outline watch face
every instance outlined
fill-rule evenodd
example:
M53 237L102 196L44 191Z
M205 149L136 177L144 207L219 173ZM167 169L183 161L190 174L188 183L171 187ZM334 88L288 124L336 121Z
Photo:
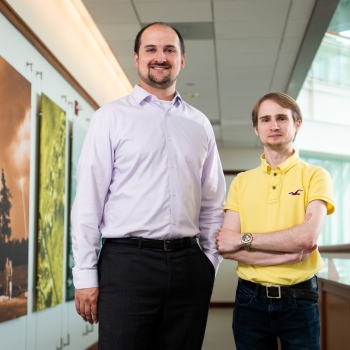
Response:
M249 234L244 234L242 237L242 243L249 243L251 240L251 235Z

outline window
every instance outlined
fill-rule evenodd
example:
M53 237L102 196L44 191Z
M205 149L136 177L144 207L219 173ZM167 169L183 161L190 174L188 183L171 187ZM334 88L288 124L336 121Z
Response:
M332 215L328 216L322 232L319 238L318 245L333 245L350 243L350 160L344 159L337 159L329 157L316 155L308 155L300 152L300 158L311 164L325 168L330 173L332 180L334 190L335 202L335 211Z

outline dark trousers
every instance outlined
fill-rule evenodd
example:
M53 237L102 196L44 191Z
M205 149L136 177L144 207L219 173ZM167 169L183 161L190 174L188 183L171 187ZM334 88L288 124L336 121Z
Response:
M99 350L201 350L207 320L208 310L215 274L213 265L197 245L178 251L164 252L130 246L125 246L108 242L103 245L98 265L100 291L98 304L99 310Z
M248 288L239 281L237 289L233 318L233 331L237 350L277 350L277 336L281 341L282 350L319 350L320 324L318 306L317 301L311 300L298 299L294 298L288 292L288 297L277 299L271 299L258 293L258 284L255 291ZM317 286L311 290L317 291Z

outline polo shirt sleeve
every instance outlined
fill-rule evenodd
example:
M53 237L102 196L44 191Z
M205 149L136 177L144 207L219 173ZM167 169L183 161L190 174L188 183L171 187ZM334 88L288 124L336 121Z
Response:
M238 176L236 176L232 182L228 193L226 202L224 208L225 213L226 211L227 210L231 210L239 212L238 198L238 194L237 190L238 186Z
M318 168L311 178L308 196L307 204L314 200L322 200L326 202L327 206L327 216L333 213L335 209L334 204L334 196L332 183L330 175L326 170L322 168Z

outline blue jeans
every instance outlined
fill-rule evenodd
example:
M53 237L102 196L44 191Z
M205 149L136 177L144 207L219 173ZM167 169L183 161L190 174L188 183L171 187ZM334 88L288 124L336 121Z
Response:
M288 297L279 299L271 299L258 293L258 284L256 290L251 290L239 282L237 289L233 317L233 332L237 350L277 350L277 337L280 338L282 350L320 350L319 338L320 332L320 325L318 305L317 301L298 299L293 298L288 292ZM313 290L318 291L317 287Z

